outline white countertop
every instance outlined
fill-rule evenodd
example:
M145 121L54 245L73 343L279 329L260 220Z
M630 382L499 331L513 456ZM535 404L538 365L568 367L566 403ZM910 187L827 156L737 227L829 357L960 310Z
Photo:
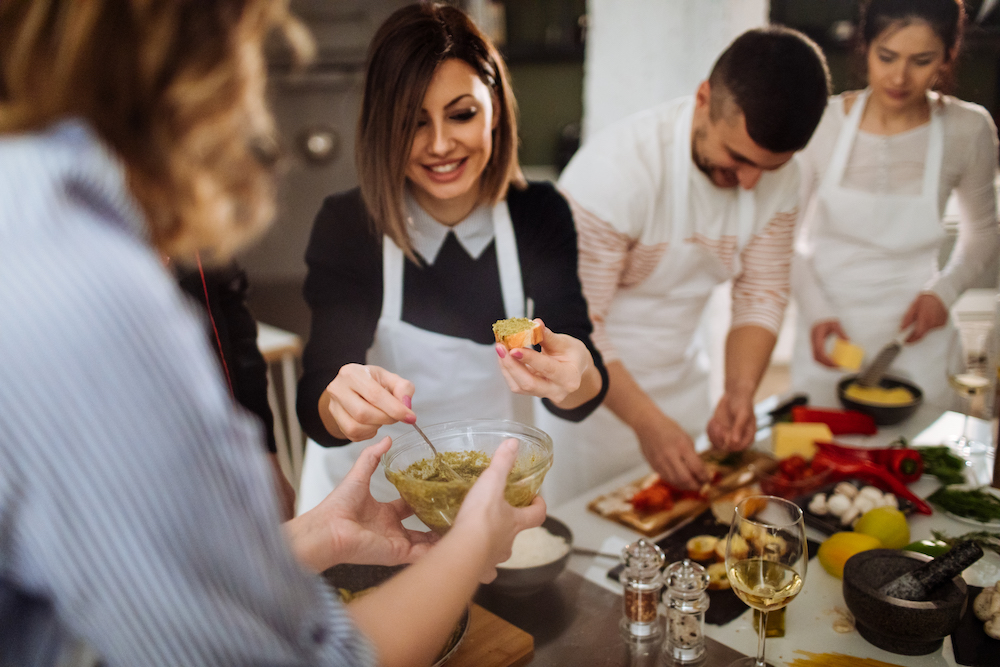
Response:
M956 664L949 638L940 651L924 656L903 656L885 651L870 644L856 632L837 634L832 627L837 616L836 607L847 610L841 592L841 581L830 575L813 558L810 562L804 589L787 609L785 637L767 639L767 659L777 667L800 657L795 650L823 653L832 652L881 660L890 664L923 667ZM573 530L574 546L617 552L622 544L631 542L643 536L622 525L591 512L585 507L593 499L641 477L651 470L646 466L641 466L548 511L564 522ZM882 447L902 435L910 438L915 445L939 445L943 438L961 432L963 415L925 406L902 426L882 428L874 437L838 437L838 441L866 447ZM751 613L746 613L724 626L705 625L707 635L748 655L755 655L758 635L751 624ZM940 530L954 536L977 529L936 512L933 516L913 515L909 519L912 540L931 538L931 530ZM621 588L606 577L606 572L617 563L607 558L575 556L570 559L569 568L593 582L619 593ZM984 558L963 574L972 585L985 585L1000 579L1000 556L989 551ZM991 454L977 456L969 472L986 484L992 472ZM970 435L989 444L993 441L990 422L970 417ZM926 476L910 487L918 496L925 497L939 487L936 478ZM761 431L755 448L769 448L769 432ZM823 534L815 533L810 537L822 540Z

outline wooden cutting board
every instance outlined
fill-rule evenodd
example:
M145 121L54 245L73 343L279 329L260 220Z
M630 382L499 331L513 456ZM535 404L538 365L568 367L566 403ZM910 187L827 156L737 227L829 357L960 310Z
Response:
M477 604L471 606L469 628L459 647L446 663L444 667L518 667L528 664L534 655L534 641L532 636Z
M588 509L602 516L619 522L647 536L656 536L678 522L696 515L708 508L710 501L703 499L679 499L670 510L647 513L637 513L628 501L640 490L653 483L658 477L653 473L594 499L588 505ZM777 464L773 457L765 453L748 450L740 453L739 460L730 465L717 464L708 451L700 456L711 470L718 470L721 476L714 486L718 489L733 490L739 481L739 486L746 486L753 483L754 478L744 474L752 463L757 469L772 470ZM718 495L710 492L709 499Z

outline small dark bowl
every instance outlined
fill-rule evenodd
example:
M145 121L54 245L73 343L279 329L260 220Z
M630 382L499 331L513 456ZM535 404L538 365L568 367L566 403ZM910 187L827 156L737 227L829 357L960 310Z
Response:
M902 387L910 391L914 398L910 403L899 405L877 405L855 401L845 396L845 389L859 376L850 374L839 381L837 387L837 394L840 401L846 409L858 411L871 416L877 425L883 426L894 425L902 422L914 414L922 403L923 397L922 390L914 384L904 379L885 375L880 382L880 386L886 389Z
M843 577L843 595L848 608L855 617L857 630L870 643L885 650L904 655L924 655L938 650L946 637L956 629L966 609L967 587L962 577L958 576L937 588L928 601L908 601L890 597L878 592L880 587L930 560L930 556L914 552L883 549L875 549L856 554L846 561Z
M547 516L542 525L548 532L556 536L564 538L569 548L563 556L556 560L538 566L522 568L509 568L497 567L497 578L486 586L491 590L511 596L526 596L538 592L558 577L560 573L564 570L572 551L573 538L571 530L565 524L551 516Z

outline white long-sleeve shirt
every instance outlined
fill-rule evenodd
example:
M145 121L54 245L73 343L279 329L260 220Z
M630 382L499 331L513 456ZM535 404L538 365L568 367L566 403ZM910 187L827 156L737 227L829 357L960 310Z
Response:
M924 290L934 292L949 309L966 289L970 287L1000 249L994 181L997 167L998 142L996 129L988 112L980 106L943 95L940 100L944 134L944 150L938 194L938 212L942 218L949 198L954 191L959 209L958 237L948 263L927 282ZM813 323L838 317L821 284L826 277L816 275L810 260L812 254L823 251L812 242L811 231L815 221L811 201L824 177L837 141L846 121L844 100L856 94L851 92L832 97L811 142L797 157L801 170L802 224L793 271L796 302L807 322ZM876 135L859 130L848 159L842 186L870 193L893 195L917 195L921 191L930 125L926 123L916 128L891 136ZM860 226L871 224L860 212L856 222Z

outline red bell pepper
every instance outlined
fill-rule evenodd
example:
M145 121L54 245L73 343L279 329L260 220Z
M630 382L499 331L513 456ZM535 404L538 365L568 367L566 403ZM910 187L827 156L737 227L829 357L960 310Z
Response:
M901 447L874 449L851 447L835 443L825 443L817 442L816 447L821 450L826 450L841 456L870 461L884 467L895 477L905 484L910 484L918 480L922 476L924 468L923 460L919 453L912 449Z
M877 433L877 427L872 417L861 412L829 409L822 409L805 406L793 406L792 411L792 421L796 423L806 422L827 424L831 431L835 435L853 434L870 435Z
M927 515L932 514L932 509L925 501L914 494L898 479L891 474L886 468L872 461L838 454L833 449L820 447L813 459L815 465L830 468L835 479L844 479L854 477L863 479L890 491L900 498L904 498L914 504L917 511Z

